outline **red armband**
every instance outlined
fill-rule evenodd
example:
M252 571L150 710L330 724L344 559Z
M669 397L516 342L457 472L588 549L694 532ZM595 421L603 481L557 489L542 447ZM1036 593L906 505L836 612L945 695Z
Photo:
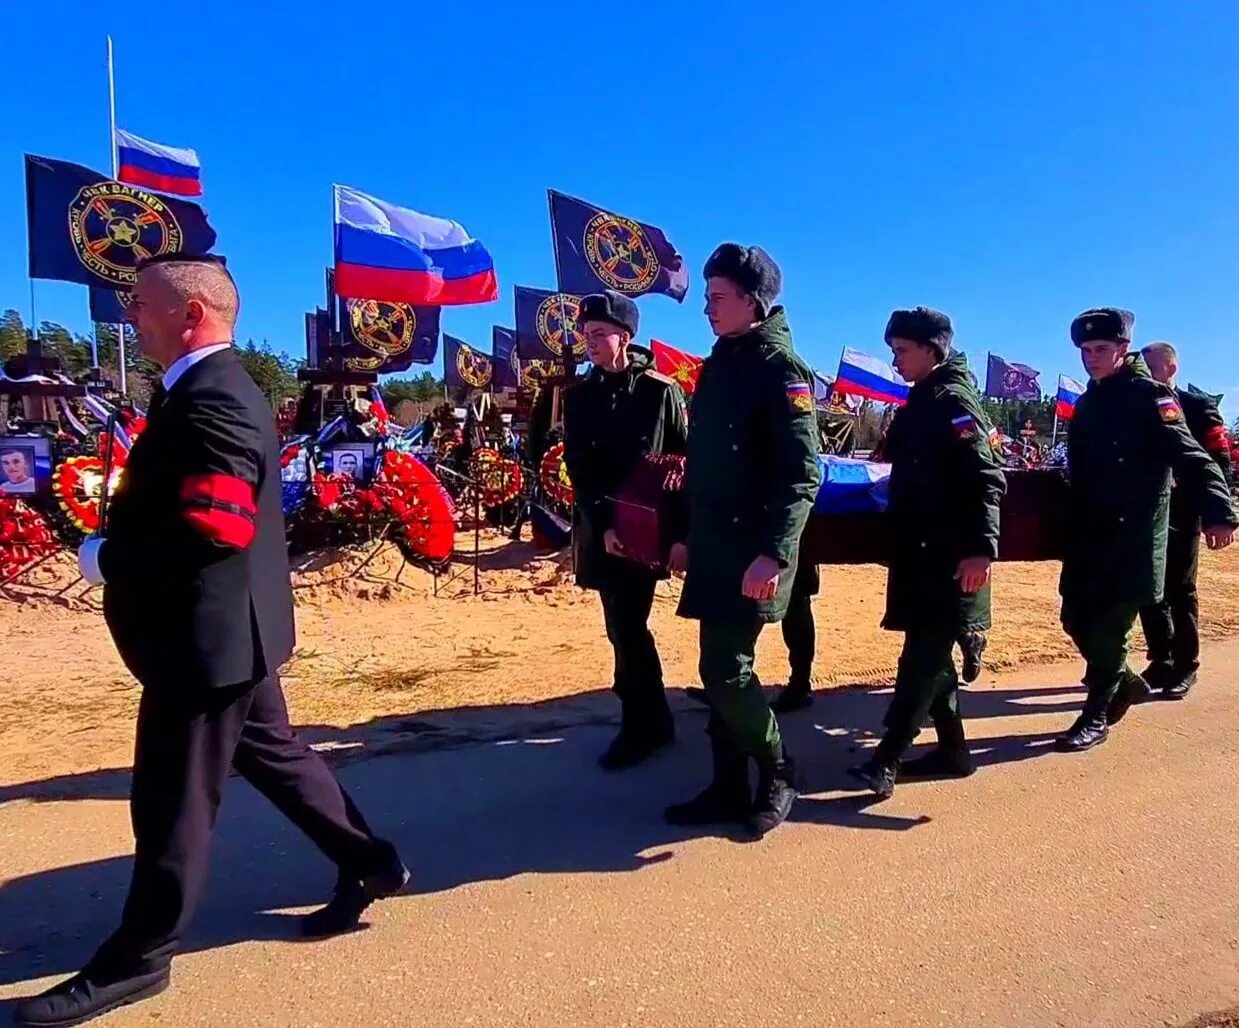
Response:
M1204 438L1204 446L1207 451L1213 454L1229 453L1231 446L1225 426L1217 425L1207 429Z
M182 486L180 496L182 514L193 528L213 541L241 549L249 545L255 533L256 506L253 486L242 478L218 473L207 473L187 477Z

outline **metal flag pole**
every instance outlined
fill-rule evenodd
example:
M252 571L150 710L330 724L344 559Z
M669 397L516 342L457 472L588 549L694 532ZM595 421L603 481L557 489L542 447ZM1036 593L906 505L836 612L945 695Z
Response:
M1059 416L1056 408L1054 415L1052 434L1051 447L1052 448L1056 445L1056 441L1059 428Z
M109 94L109 123L110 131L109 144L112 179L116 179L119 173L118 154L116 143L116 110L113 44L112 37L107 35L107 63ZM124 323L114 325L117 336L117 351L119 388L122 395L127 395L127 385ZM97 367L98 359L96 347L94 359Z

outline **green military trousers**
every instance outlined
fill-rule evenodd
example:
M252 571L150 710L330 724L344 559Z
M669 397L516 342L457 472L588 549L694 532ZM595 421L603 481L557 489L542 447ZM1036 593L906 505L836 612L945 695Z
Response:
M887 730L877 752L879 759L898 760L919 734L927 715L931 716L941 738L945 726L959 723L958 680L953 654L957 632L953 627L912 629L906 632L903 649L899 658L893 698L884 721Z
M699 674L716 721L720 722L734 746L750 756L776 751L781 743L778 723L768 704L754 669L755 646L763 626L755 616L701 621Z
M1071 610L1064 606L1063 621L1064 628L1086 662L1086 670L1082 681L1088 690L1084 715L1095 716L1103 714L1123 683L1135 674L1127 665L1130 635L1139 611L1137 605L1120 603L1087 610Z

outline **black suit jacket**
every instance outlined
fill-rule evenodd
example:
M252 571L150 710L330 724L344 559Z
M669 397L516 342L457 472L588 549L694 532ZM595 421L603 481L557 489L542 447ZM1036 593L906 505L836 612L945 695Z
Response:
M1175 388L1186 426L1191 434L1220 467L1228 485L1232 485L1231 446L1224 420L1212 398L1186 389ZM1187 491L1175 487L1171 492L1170 513L1170 524L1172 528L1188 531L1200 531L1200 513Z
M294 619L281 499L279 449L274 419L269 405L231 348L209 355L183 373L160 404L152 403L146 429L133 444L119 487L112 498L99 563L105 579L104 614L122 659L143 686L220 688L256 682L273 673L291 654L294 644Z

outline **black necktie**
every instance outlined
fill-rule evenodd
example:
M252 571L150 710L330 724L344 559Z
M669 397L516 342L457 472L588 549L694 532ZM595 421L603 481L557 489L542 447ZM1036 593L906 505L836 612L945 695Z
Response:
M166 390L161 383L156 385L152 391L148 411L148 417L153 416L162 406L166 398Z

